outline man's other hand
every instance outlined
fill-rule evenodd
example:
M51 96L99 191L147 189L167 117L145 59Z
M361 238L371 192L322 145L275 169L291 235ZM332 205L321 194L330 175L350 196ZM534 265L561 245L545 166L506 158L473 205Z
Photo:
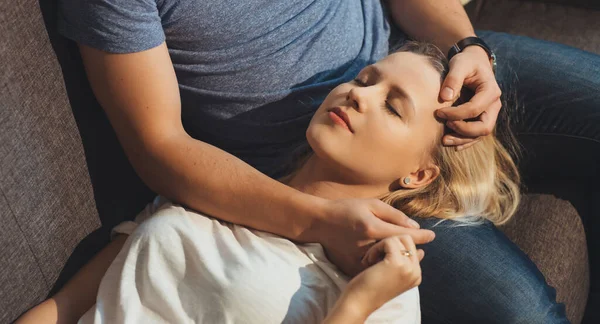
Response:
M500 99L501 91L495 78L487 53L481 48L477 46L469 46L452 58L449 64L450 70L441 88L440 97L442 101L455 101L464 86L474 91L473 97L467 102L458 106L439 109L436 113L438 117L447 120L446 125L455 132L444 135L443 142L445 146L455 146L459 149L464 149L476 143L480 136L488 135L493 131L497 117L502 105Z

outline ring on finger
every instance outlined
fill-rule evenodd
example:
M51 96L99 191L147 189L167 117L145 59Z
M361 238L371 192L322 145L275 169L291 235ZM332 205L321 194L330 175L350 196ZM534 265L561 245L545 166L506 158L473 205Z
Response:
M400 251L401 255L405 256L410 257L414 255L412 251L408 250L402 250Z

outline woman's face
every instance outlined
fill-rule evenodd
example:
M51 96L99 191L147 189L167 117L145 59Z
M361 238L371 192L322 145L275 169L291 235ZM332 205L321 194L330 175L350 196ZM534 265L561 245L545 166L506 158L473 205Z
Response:
M314 115L307 130L307 139L318 158L334 168L345 181L358 184L391 184L410 175L413 181L430 162L431 149L441 140L444 125L437 121L434 114L435 110L451 104L438 102L440 87L440 74L431 65L424 56L406 52L399 52L391 55L373 65L365 67L352 82L342 84L332 90Z

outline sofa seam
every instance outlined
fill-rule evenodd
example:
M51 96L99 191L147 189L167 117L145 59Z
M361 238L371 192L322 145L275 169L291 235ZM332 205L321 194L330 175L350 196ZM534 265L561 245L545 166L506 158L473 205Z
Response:
M24 232L8 199L2 187L0 185L0 193L6 203L8 209L10 213L16 224L19 231L24 238L26 237ZM51 287L41 267L38 259L34 252L28 239L25 239L26 244L36 264L45 283L47 289Z

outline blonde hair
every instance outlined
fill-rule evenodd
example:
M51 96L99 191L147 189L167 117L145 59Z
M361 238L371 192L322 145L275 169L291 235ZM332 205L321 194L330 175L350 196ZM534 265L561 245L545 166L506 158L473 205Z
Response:
M505 224L516 211L520 201L520 175L509 150L515 155L518 154L516 141L507 122L506 109L503 109L497 125L492 134L482 137L479 143L460 151L453 147L444 147L440 141L433 146L432 162L440 168L440 175L428 185L414 189L399 189L379 197L382 201L391 205L409 215L419 217L435 217L460 221L467 224L487 219L497 225ZM410 52L426 56L433 67L440 72L442 82L448 71L448 63L443 53L434 45L421 42L409 42L395 51L398 52ZM503 137L506 147L499 140L499 136ZM466 102L468 98L463 97L460 102Z
M469 223L485 219L489 220L497 225L507 222L517 209L520 199L519 183L520 179L518 171L513 160L508 152L494 135L489 135L482 138L480 142L467 149L459 151L452 147L437 146L432 160L440 169L440 175L428 185L414 189L399 189L379 197L382 201L391 205L409 215L419 217L436 217L446 219L452 219Z
M441 173L430 184L414 189L401 188L377 197L382 201L402 211L410 216L423 218L434 217L459 221L458 225L469 225L476 224L486 219L497 225L506 223L516 211L520 201L520 175L511 154L518 154L516 141L508 126L506 109L502 109L497 125L492 134L482 137L479 142L464 150L443 146L440 139L432 145L431 159L433 163L439 167ZM425 56L432 65L441 75L440 82L444 80L449 70L446 56L435 46L428 43L411 41L390 52L410 52ZM304 164L312 152L307 144L298 151L295 164L291 170L296 170ZM469 100L463 95L455 105ZM295 171L280 180L285 181L291 178ZM505 142L506 147L501 144L499 137Z

